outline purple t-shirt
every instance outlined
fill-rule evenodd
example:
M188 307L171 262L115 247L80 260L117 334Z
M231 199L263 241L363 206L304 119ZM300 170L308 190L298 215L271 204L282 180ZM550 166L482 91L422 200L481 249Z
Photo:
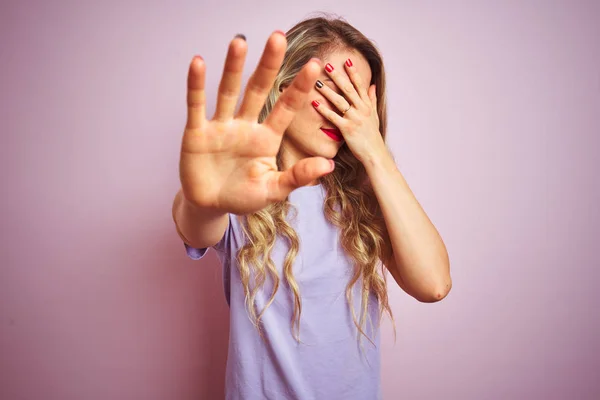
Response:
M297 217L287 219L300 237L300 249L293 265L293 273L299 285L302 307L300 322L300 343L292 336L291 323L294 307L290 290L283 281L283 261L288 249L284 239L278 237L271 256L280 276L280 285L273 302L261 318L265 340L263 340L249 318L245 305L244 291L235 257L245 238L236 215L230 215L228 228L220 242L214 247L222 264L226 299L230 307L230 332L226 376L226 400L279 399L319 400L324 399L366 400L381 399L380 370L380 348L378 303L373 295L369 301L369 317L372 323L367 323L366 332L376 346L363 337L359 344L356 328L344 293L352 274L352 266L339 243L339 230L327 221L323 212L324 188L320 185L299 188L291 193L289 199L297 211ZM259 310L263 308L271 294L272 284L268 279L263 289L257 296ZM360 315L360 279L353 292L355 314ZM188 255L193 259L201 259L208 249L192 249L186 245Z

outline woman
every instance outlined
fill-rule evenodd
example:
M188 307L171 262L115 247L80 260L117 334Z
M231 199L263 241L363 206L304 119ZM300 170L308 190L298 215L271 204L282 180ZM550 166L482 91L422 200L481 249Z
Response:
M383 312L390 314L385 277L386 269L401 288L421 302L435 302L446 296L451 286L447 253L441 238L411 192L386 147L385 77L381 56L369 39L343 20L313 17L298 24L285 34L278 31L270 35L258 66L249 81L239 111L235 113L247 47L244 36L238 35L230 44L220 85L214 119L205 119L205 64L200 57L193 58L188 75L188 116L181 149L180 166L181 189L174 201L173 216L190 258L201 259L209 246L215 249L223 265L226 297L230 307L230 335L226 379L227 399L381 399L379 325Z

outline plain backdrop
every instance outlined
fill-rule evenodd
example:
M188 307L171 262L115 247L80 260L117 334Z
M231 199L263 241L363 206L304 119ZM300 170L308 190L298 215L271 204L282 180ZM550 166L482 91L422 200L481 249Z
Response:
M222 291L221 268L213 252L200 262L188 260L171 221L171 204L178 185L178 154L185 117L185 90L188 65L195 53L203 56L208 66L209 117L214 110L216 91L228 43L237 32L247 35L249 46L245 77L250 75L272 30L285 30L317 11L341 15L375 42L383 55L387 72L389 108L389 146L410 185L443 236L451 257L453 290L441 303L421 304L390 284L390 295L399 336L394 344L390 321L383 326L383 384L385 399L600 399L599 223L600 166L596 156L600 148L600 2L592 1L252 1L197 1L81 2L3 1L0 6L0 174L1 178L0 307L0 398L4 400L101 400L217 399L222 398L228 334L228 311Z

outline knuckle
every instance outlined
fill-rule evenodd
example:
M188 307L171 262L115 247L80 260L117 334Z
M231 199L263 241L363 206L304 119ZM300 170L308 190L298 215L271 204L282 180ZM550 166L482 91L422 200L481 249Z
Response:
M307 176L311 174L313 169L312 167L311 169L311 165L309 162L305 162L302 167L302 171L304 176Z
M294 112L296 109L296 103L298 103L294 100L293 96L289 96L283 95L279 97L278 103L279 103L281 108L282 108L286 111Z
M352 91L354 88L352 84L348 83L349 84L345 84L342 88L343 92L347 94L352 92Z
M235 97L238 95L238 91L234 88L233 88L224 87L219 90L219 94L224 97L230 98Z
M260 96L262 96L268 93L269 92L269 88L264 87L260 84L256 82L252 81L250 81L247 86L247 92L252 92Z
M191 109L198 109L202 108L204 104L200 102L188 102L188 107Z
M187 98L187 103L188 107L193 108L199 108L205 105L206 102L205 97L202 93L194 92L189 92Z
M285 126L286 124L286 122L284 118L277 116L271 116L269 120L269 126L270 126L274 129L280 129L280 128Z
M190 109L199 109L204 107L205 105L205 101L198 99L190 99L187 104Z

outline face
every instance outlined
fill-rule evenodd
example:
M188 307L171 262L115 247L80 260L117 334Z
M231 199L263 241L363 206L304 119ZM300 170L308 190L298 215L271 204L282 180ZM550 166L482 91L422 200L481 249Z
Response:
M282 139L282 161L285 170L301 159L314 156L321 156L327 158L333 158L337 153L344 143L343 139L339 141L327 135L322 129L338 129L335 125L326 119L312 106L311 101L316 100L320 103L320 107L327 107L341 115L340 111L330 102L313 86L305 105L295 116ZM363 87L369 88L372 75L370 67L367 61L361 54L354 50L340 50L329 54L321 60L323 67L319 80L339 94L342 92L328 76L324 68L328 62L337 70L345 72L345 62L349 57L357 70L362 81ZM339 130L337 134L341 137Z

